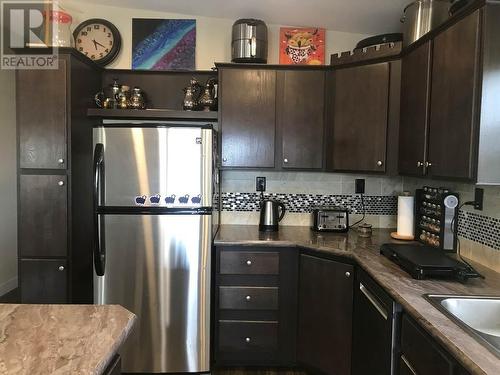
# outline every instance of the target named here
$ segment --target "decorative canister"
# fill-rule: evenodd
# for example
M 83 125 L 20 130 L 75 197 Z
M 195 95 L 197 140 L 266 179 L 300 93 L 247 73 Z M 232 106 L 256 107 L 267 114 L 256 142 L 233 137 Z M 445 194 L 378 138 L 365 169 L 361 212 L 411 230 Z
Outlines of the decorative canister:
M 44 14 L 46 31 L 44 41 L 47 46 L 54 47 L 74 47 L 74 39 L 70 29 L 72 18 L 69 13 L 59 10 L 52 10 L 54 11 L 49 11 Z

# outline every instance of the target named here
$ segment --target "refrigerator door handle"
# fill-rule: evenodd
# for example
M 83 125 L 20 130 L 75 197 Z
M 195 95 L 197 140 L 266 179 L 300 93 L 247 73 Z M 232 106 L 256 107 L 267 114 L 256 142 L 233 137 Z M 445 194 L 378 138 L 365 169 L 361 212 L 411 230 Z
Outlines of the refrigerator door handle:
M 98 142 L 95 147 L 94 156 L 94 164 L 93 168 L 94 176 L 93 202 L 94 208 L 94 237 L 93 241 L 94 255 L 94 261 L 95 271 L 98 276 L 103 276 L 105 271 L 105 264 L 106 256 L 105 251 L 104 228 L 104 216 L 100 216 L 98 212 L 99 205 L 103 204 L 104 198 L 104 193 L 105 189 L 104 184 L 104 174 L 105 170 L 104 155 L 104 145 Z

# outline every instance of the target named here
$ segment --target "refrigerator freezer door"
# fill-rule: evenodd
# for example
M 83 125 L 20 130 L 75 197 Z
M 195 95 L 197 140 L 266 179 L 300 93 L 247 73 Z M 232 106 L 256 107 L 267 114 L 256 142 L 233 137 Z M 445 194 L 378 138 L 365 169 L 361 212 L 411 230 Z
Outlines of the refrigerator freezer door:
M 137 315 L 138 320 L 122 351 L 123 372 L 209 372 L 210 344 L 210 293 L 211 215 L 105 215 L 106 266 L 104 276 L 95 276 L 94 284 L 95 302 L 99 304 L 120 304 Z
M 177 127 L 99 127 L 94 129 L 94 144 L 102 143 L 104 147 L 104 155 L 105 173 L 104 177 L 105 193 L 104 205 L 108 207 L 122 207 L 145 206 L 193 208 L 194 207 L 211 207 L 213 190 L 213 130 L 197 127 Z

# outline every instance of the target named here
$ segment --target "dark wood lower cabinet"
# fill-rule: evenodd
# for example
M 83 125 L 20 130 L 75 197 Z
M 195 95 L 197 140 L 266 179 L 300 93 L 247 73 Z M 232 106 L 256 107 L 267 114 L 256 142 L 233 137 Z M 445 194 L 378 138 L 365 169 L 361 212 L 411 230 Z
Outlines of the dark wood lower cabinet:
M 68 290 L 67 286 L 68 282 L 67 263 L 66 259 L 22 259 L 20 262 L 20 281 L 21 299 L 22 303 L 36 303 L 53 304 L 68 303 Z
M 349 375 L 351 371 L 351 349 L 354 267 L 351 265 L 307 255 L 300 255 L 298 327 L 297 352 L 298 362 L 306 368 L 326 374 L 337 375 Z
M 263 247 L 258 248 L 232 246 L 216 248 L 215 312 L 214 332 L 215 336 L 215 367 L 254 366 L 275 366 L 282 367 L 293 366 L 296 362 L 296 338 L 298 262 L 298 248 L 285 248 Z
M 452 356 L 446 351 L 426 332 L 411 318 L 405 313 L 402 318 L 401 331 L 401 352 L 399 364 L 400 371 L 400 375 L 404 375 L 408 374 L 415 375 L 466 375 L 469 373 L 460 366 Z

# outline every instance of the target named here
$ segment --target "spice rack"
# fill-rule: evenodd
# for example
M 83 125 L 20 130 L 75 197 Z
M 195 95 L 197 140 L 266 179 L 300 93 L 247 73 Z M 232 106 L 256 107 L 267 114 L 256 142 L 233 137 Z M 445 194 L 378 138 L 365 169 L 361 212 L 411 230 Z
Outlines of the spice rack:
M 446 251 L 452 252 L 456 252 L 457 236 L 457 219 L 459 203 L 459 195 L 450 191 L 449 189 L 426 186 L 421 189 L 417 189 L 416 194 L 415 219 L 415 231 L 417 240 L 429 246 Z

